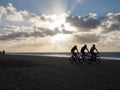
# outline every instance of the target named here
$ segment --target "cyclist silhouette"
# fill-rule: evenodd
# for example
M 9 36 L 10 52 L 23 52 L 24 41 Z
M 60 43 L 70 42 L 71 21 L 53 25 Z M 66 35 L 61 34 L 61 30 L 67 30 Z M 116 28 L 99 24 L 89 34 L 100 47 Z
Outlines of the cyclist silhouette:
M 94 51 L 96 50 L 98 54 L 99 52 L 96 47 L 94 43 L 90 50 L 90 52 L 92 55 L 91 59 L 95 56 L 96 56 L 95 52 Z
M 87 45 L 85 45 L 81 48 L 82 58 L 84 62 L 85 58 L 85 51 L 86 49 L 89 53 L 88 47 L 87 49 Z
M 72 57 L 76 57 L 77 53 L 79 53 L 79 52 L 76 45 L 74 45 L 71 50 L 72 56 Z M 77 51 L 77 52 L 76 53 L 76 51 Z

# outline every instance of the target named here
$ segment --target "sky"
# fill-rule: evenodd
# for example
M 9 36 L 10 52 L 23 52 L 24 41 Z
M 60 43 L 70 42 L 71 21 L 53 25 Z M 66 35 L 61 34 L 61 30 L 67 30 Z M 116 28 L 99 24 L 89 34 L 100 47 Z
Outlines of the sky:
M 78 47 L 79 51 L 83 45 L 87 44 L 89 50 L 94 43 L 100 52 L 120 52 L 120 4 L 119 6 L 120 0 L 0 0 L 0 50 L 5 50 L 9 52 L 70 52 L 71 48 L 75 45 L 79 46 Z

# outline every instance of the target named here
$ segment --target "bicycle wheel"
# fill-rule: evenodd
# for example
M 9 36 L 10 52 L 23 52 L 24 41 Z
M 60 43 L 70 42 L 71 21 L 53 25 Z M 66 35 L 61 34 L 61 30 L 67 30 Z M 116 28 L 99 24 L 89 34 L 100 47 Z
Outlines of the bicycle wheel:
M 95 60 L 95 63 L 98 64 L 101 62 L 100 56 L 97 56 Z
M 89 62 L 90 65 L 91 63 L 92 65 L 93 61 L 90 57 Z
M 91 64 L 92 62 L 91 57 L 90 56 L 86 56 L 85 58 L 85 62 L 88 64 Z
M 70 57 L 69 60 L 72 65 L 74 62 L 74 58 L 72 57 Z
M 80 56 L 79 59 L 79 63 L 81 63 L 82 65 L 83 61 L 82 56 Z
M 79 57 L 77 55 L 74 59 L 73 57 L 73 62 L 76 62 L 74 63 L 79 64 Z

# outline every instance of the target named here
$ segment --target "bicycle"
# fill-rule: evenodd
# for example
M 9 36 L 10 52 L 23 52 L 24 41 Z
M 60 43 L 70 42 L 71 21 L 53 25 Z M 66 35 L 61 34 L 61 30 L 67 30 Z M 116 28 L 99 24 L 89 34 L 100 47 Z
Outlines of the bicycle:
M 88 60 L 89 65 L 90 64 L 94 62 L 97 64 L 101 63 L 101 61 L 99 53 L 97 53 L 92 57 L 91 55 L 87 54 L 85 59 Z
M 78 64 L 80 63 L 80 58 L 78 54 L 77 53 L 74 57 L 73 54 L 69 59 L 71 64 L 75 63 Z
M 90 64 L 94 62 L 97 64 L 99 64 L 101 61 L 100 56 L 97 52 L 92 58 L 92 55 L 90 53 L 86 53 L 84 61 L 81 54 L 76 54 L 75 56 L 71 56 L 69 59 L 71 64 L 76 63 L 77 64 L 81 63 L 81 64 L 85 63 Z
M 71 64 L 76 63 L 77 64 L 81 64 L 79 63 L 83 64 L 85 62 L 89 63 L 87 62 L 89 61 L 85 59 L 84 61 L 81 54 L 76 54 L 76 56 L 71 56 L 69 59 Z

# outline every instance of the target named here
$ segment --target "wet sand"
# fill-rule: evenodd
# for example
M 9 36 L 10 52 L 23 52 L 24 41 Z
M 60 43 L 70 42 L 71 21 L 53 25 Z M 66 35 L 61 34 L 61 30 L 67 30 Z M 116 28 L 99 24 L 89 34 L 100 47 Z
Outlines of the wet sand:
M 0 56 L 0 90 L 120 90 L 120 61 L 118 60 L 101 60 L 103 61 L 99 64 L 70 64 L 68 58 L 56 57 L 35 56 L 23 56 L 8 55 L 4 56 Z

